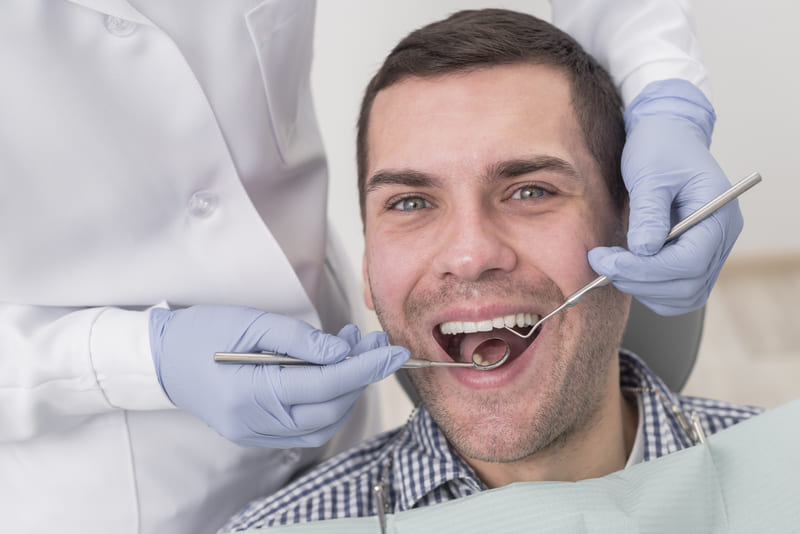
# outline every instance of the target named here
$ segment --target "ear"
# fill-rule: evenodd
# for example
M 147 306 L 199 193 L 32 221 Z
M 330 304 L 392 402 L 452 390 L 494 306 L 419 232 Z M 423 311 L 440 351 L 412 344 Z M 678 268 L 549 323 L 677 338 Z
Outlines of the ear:
M 367 267 L 366 253 L 364 253 L 362 263 L 362 270 L 364 301 L 368 309 L 374 312 L 374 306 L 372 298 L 371 289 Z

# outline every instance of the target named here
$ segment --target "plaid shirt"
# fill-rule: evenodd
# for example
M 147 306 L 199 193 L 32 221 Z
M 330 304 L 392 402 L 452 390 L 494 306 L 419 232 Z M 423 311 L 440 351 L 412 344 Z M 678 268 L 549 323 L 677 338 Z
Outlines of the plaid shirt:
M 255 501 L 231 519 L 220 532 L 348 517 L 377 515 L 376 500 L 372 491 L 390 465 L 390 471 L 385 478 L 387 501 L 395 512 L 442 502 L 467 496 L 487 489 L 469 465 L 455 453 L 427 411 L 422 406 L 405 427 L 384 433 L 329 460 L 273 495 Z M 643 422 L 643 460 L 647 461 L 692 446 L 691 440 L 670 408 L 669 402 L 688 416 L 693 412 L 697 413 L 707 436 L 759 413 L 761 409 L 673 393 L 635 356 L 623 350 L 620 354 L 620 384 L 623 389 L 640 396 Z

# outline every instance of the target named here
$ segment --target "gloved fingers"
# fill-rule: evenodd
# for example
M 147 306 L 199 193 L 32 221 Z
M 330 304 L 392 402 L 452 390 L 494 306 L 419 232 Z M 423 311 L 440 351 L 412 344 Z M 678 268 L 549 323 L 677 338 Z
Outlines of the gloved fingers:
M 362 338 L 359 329 L 354 325 L 347 325 L 341 329 L 337 336 L 343 339 L 350 344 L 350 355 L 357 355 L 373 349 L 388 345 L 388 337 L 386 333 L 381 331 L 377 331 L 371 332 Z
M 738 200 L 734 200 L 717 211 L 707 220 L 716 221 L 719 225 L 722 231 L 716 246 L 726 258 L 729 253 L 743 228 L 744 220 L 739 205 Z
M 406 349 L 398 346 L 387 346 L 365 352 L 353 358 L 330 365 L 311 367 L 288 367 L 273 369 L 277 376 L 272 381 L 275 396 L 286 406 L 325 402 L 351 392 L 359 390 L 371 383 L 379 381 L 393 373 L 405 363 L 410 355 Z
M 672 224 L 676 224 L 696 211 L 731 187 L 730 183 L 721 170 L 717 172 L 709 172 L 698 176 L 684 184 L 677 193 L 673 203 L 673 210 L 676 217 Z M 734 239 L 738 236 L 743 221 L 738 201 L 735 199 L 716 211 L 713 215 L 722 227 L 725 235 L 732 234 Z
M 712 274 L 721 268 L 721 260 L 726 253 L 719 248 L 722 238 L 722 229 L 714 220 L 705 220 L 662 248 L 657 254 L 650 256 L 639 256 L 620 247 L 598 247 L 589 252 L 589 263 L 596 272 L 607 276 L 615 282 L 633 281 L 640 282 L 660 282 L 683 279 L 690 279 Z
M 639 255 L 652 255 L 661 249 L 670 230 L 670 218 L 673 196 L 669 188 L 657 187 L 644 187 L 655 183 L 658 179 L 651 179 L 632 189 L 629 194 L 630 210 L 627 243 L 630 250 Z
M 266 351 L 273 351 L 318 364 L 328 364 L 343 360 L 350 352 L 350 346 L 347 341 L 334 335 L 323 332 L 302 321 L 277 314 L 265 313 L 257 318 L 248 330 L 248 335 L 255 335 L 255 346 L 245 351 L 256 349 Z
M 388 335 L 382 331 L 375 331 L 369 333 L 354 346 L 351 351 L 352 355 L 357 355 L 382 347 L 388 346 Z
M 351 349 L 350 353 L 352 354 L 352 348 L 361 340 L 361 336 L 359 328 L 355 325 L 351 324 L 346 324 L 337 334 L 337 336 L 347 342 Z
M 618 289 L 633 296 L 652 310 L 660 315 L 669 316 L 687 313 L 703 306 L 708 297 L 712 286 L 704 279 L 681 280 L 669 282 L 649 282 L 645 283 L 639 282 L 619 283 Z
M 377 331 L 371 332 L 362 338 L 359 329 L 353 325 L 347 325 L 336 335 L 349 343 L 351 347 L 349 355 L 353 356 L 381 347 L 388 346 L 388 335 L 382 331 Z
M 707 277 L 698 277 L 683 279 L 676 279 L 664 281 L 646 281 L 624 280 L 613 283 L 616 288 L 625 293 L 631 294 L 641 300 L 653 301 L 655 302 L 672 300 L 676 302 L 680 301 L 684 301 L 688 302 L 695 298 L 695 293 L 704 293 L 707 286 Z
M 615 278 L 615 272 L 600 273 L 612 278 L 614 284 L 619 290 L 632 295 L 655 312 L 664 315 L 675 315 L 689 312 L 702 306 L 708 297 L 723 261 L 718 260 L 714 261 L 715 265 L 707 270 L 702 270 L 695 276 L 681 277 L 686 275 L 685 271 L 662 266 L 660 254 L 668 253 L 669 245 L 656 256 L 644 257 L 636 256 L 622 249 L 617 252 L 610 252 L 613 257 L 602 258 L 603 262 L 611 259 L 622 265 L 622 269 L 627 275 Z M 634 270 L 646 269 L 646 275 L 638 279 L 628 276 Z M 599 266 L 592 265 L 598 273 L 604 270 Z M 634 269 L 627 266 L 628 262 L 635 265 Z M 652 275 L 656 270 L 660 273 L 658 277 Z M 653 263 L 652 269 L 647 263 Z
M 243 436 L 253 428 L 258 428 L 262 434 L 268 432 L 277 435 L 282 435 L 282 429 L 294 427 L 289 406 L 281 397 L 280 378 L 281 368 L 277 366 L 246 364 L 219 364 L 227 374 L 216 375 L 214 397 L 209 401 L 218 407 L 217 425 L 211 425 L 228 439 L 241 444 L 241 439 L 235 439 L 230 435 L 237 432 Z M 232 370 L 233 376 L 229 374 Z
M 281 405 L 276 409 L 275 403 L 270 400 L 267 404 L 258 403 L 260 409 L 254 412 L 246 419 L 246 426 L 250 433 L 273 437 L 291 437 L 311 433 L 334 424 L 348 414 L 365 388 L 360 389 L 346 393 L 337 397 L 319 402 L 311 402 L 295 405 Z
M 709 295 L 716 277 L 709 278 L 706 274 L 698 277 L 663 281 L 637 281 L 625 280 L 613 282 L 614 286 L 621 291 L 631 295 L 659 315 L 668 316 L 678 315 L 690 312 L 703 306 Z
M 708 296 L 711 292 L 711 286 L 703 283 L 703 289 L 695 294 L 688 296 L 685 300 L 678 299 L 672 296 L 660 297 L 648 297 L 644 299 L 636 296 L 637 300 L 658 314 L 667 317 L 675 315 L 681 315 L 703 307 L 708 299 Z
M 363 390 L 358 390 L 323 403 L 302 405 L 293 407 L 286 414 L 286 422 L 276 423 L 271 412 L 263 411 L 259 417 L 250 418 L 246 421 L 244 434 L 240 436 L 224 436 L 241 445 L 256 446 L 269 446 L 281 448 L 319 446 L 329 440 L 347 420 L 352 412 L 355 403 Z

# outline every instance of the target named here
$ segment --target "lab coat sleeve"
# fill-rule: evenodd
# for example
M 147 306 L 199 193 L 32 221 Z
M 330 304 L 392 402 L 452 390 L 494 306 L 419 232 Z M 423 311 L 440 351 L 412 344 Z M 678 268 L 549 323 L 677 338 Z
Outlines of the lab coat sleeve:
M 553 23 L 574 38 L 609 71 L 621 94 L 626 107 L 648 83 L 658 80 L 676 78 L 688 80 L 702 91 L 711 102 L 711 89 L 707 71 L 701 59 L 700 47 L 692 26 L 691 14 L 687 1 L 673 0 L 551 0 Z
M 0 309 L 0 442 L 21 441 L 49 432 L 63 432 L 98 414 L 121 409 L 138 410 L 154 410 L 174 407 L 159 386 L 150 352 L 148 312 L 123 310 L 116 308 L 89 308 L 83 309 L 1 304 Z

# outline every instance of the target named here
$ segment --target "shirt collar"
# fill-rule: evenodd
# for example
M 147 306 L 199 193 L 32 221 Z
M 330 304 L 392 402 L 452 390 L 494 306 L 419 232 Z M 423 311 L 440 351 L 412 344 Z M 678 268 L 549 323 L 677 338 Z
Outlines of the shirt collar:
M 452 448 L 424 406 L 420 406 L 398 439 L 394 448 L 392 467 L 391 502 L 395 502 L 395 511 L 403 511 L 413 508 L 428 495 L 445 486 L 452 493 L 462 496 L 484 490 L 485 486 L 474 471 Z M 641 396 L 643 411 L 639 416 L 644 418 L 644 461 L 691 446 L 691 442 L 681 429 L 669 406 L 681 407 L 679 396 L 669 390 L 660 378 L 650 371 L 638 357 L 623 349 L 620 353 L 620 387 Z
M 692 446 L 691 440 L 681 427 L 675 412 L 681 408 L 681 397 L 669 389 L 660 378 L 647 367 L 644 362 L 632 353 L 623 349 L 620 353 L 620 385 L 623 391 L 634 391 L 641 396 L 644 413 L 638 415 L 644 418 L 644 462 Z
M 408 423 L 405 431 L 399 439 L 394 456 L 392 475 L 394 483 L 396 511 L 402 511 L 412 508 L 427 495 L 444 485 L 450 484 L 455 486 L 454 491 L 458 493 L 458 487 L 464 484 L 475 492 L 485 489 L 476 473 L 452 448 L 424 406 L 420 406 Z

